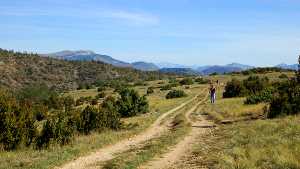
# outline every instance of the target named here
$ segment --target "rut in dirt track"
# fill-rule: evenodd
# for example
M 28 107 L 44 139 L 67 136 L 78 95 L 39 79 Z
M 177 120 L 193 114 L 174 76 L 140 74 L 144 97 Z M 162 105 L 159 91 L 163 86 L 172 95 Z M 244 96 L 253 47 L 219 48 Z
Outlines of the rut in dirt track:
M 190 151 L 192 144 L 198 142 L 197 138 L 199 138 L 199 135 L 203 135 L 204 134 L 210 130 L 209 128 L 215 126 L 213 122 L 210 122 L 206 120 L 203 116 L 199 116 L 200 120 L 198 120 L 194 122 L 190 119 L 190 115 L 197 110 L 198 107 L 204 102 L 205 102 L 206 98 L 205 97 L 202 101 L 197 104 L 185 114 L 186 117 L 188 121 L 192 125 L 192 129 L 187 136 L 174 147 L 167 153 L 162 155 L 162 157 L 158 158 L 154 158 L 154 159 L 143 166 L 139 167 L 139 169 L 157 169 L 176 168 L 174 164 L 179 161 L 182 157 Z
M 93 168 L 94 164 L 101 162 L 104 162 L 110 160 L 114 158 L 114 154 L 123 152 L 129 149 L 155 137 L 158 137 L 159 135 L 167 130 L 167 128 L 166 124 L 162 125 L 161 124 L 166 117 L 175 113 L 179 110 L 195 100 L 204 92 L 205 92 L 205 88 L 202 92 L 188 101 L 173 109 L 167 112 L 162 115 L 144 132 L 129 139 L 123 140 L 113 145 L 108 146 L 100 149 L 86 156 L 80 157 L 60 167 L 54 167 L 57 169 L 82 169 Z

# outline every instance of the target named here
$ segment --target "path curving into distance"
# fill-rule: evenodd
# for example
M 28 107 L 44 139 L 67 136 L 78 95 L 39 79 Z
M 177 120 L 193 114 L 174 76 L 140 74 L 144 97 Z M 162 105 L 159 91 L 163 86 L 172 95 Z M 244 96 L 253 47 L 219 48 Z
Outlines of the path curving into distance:
M 143 132 L 131 138 L 123 140 L 115 144 L 107 146 L 89 154 L 85 156 L 80 157 L 63 165 L 59 167 L 55 167 L 55 169 L 82 169 L 93 168 L 94 164 L 107 161 L 112 159 L 116 156 L 114 154 L 123 152 L 128 150 L 134 146 L 137 146 L 142 143 L 155 137 L 157 137 L 162 133 L 167 130 L 167 124 L 161 124 L 166 117 L 175 113 L 182 108 L 186 106 L 190 103 L 194 101 L 204 93 L 202 92 L 206 92 L 206 89 L 203 89 L 203 91 L 191 99 L 183 103 L 177 107 L 163 114 L 147 129 Z
M 177 162 L 186 154 L 191 150 L 191 148 L 192 144 L 198 141 L 199 135 L 203 135 L 204 134 L 210 130 L 209 128 L 215 126 L 213 122 L 207 121 L 204 116 L 199 116 L 200 120 L 195 121 L 195 122 L 190 119 L 190 115 L 197 110 L 199 106 L 205 102 L 208 95 L 199 102 L 191 109 L 185 114 L 185 116 L 187 120 L 191 125 L 192 126 L 192 130 L 188 133 L 188 135 L 183 138 L 183 140 L 178 143 L 166 153 L 161 156 L 162 157 L 156 158 L 155 158 L 139 168 L 140 169 L 160 169 L 175 168 L 177 167 L 173 165 Z

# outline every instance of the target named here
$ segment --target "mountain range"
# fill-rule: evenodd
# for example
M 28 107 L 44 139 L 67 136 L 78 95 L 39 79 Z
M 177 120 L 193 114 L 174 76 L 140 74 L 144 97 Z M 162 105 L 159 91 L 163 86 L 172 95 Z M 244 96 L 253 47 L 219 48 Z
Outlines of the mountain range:
M 92 51 L 86 50 L 73 51 L 69 50 L 64 50 L 66 51 L 62 51 L 54 53 L 46 54 L 42 54 L 42 56 L 52 57 L 53 58 L 65 60 L 74 61 L 99 61 L 119 67 L 131 67 L 139 70 L 148 71 L 154 71 L 159 69 L 156 65 L 152 63 L 142 62 L 137 62 L 129 63 L 115 59 L 113 57 L 106 55 L 98 54 Z
M 42 54 L 42 56 L 52 57 L 58 59 L 66 60 L 93 61 L 99 61 L 119 67 L 129 67 L 144 71 L 156 71 L 160 70 L 162 72 L 182 74 L 188 74 L 193 75 L 198 74 L 207 75 L 215 72 L 220 74 L 232 72 L 237 72 L 249 69 L 254 68 L 254 66 L 246 65 L 238 63 L 233 63 L 225 65 L 214 65 L 200 66 L 194 65 L 190 66 L 166 62 L 156 63 L 142 62 L 142 61 L 130 63 L 123 61 L 117 60 L 110 56 L 106 55 L 98 54 L 92 51 L 88 50 L 79 50 L 77 51 L 65 50 L 59 52 L 47 54 Z M 280 64 L 273 67 L 277 67 L 287 69 L 298 70 L 298 64 L 290 65 L 284 64 Z

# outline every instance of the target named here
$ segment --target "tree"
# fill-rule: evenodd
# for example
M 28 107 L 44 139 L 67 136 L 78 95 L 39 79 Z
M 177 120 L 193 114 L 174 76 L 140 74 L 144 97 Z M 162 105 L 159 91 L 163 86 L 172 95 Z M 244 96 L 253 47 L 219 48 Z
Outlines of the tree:
M 117 101 L 117 105 L 119 106 L 119 113 L 120 113 L 122 117 L 129 117 L 134 116 L 141 113 L 145 113 L 148 112 L 149 107 L 148 102 L 145 96 L 141 97 L 139 96 L 138 92 L 132 89 L 124 88 L 126 89 L 122 89 L 119 94 L 120 94 L 121 98 Z
M 298 67 L 297 78 L 297 82 L 300 83 L 300 56 L 299 54 L 298 61 Z

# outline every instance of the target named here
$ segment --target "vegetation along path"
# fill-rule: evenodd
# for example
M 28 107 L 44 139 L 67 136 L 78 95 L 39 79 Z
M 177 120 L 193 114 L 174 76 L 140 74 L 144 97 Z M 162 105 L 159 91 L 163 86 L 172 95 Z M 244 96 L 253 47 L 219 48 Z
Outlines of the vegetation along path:
M 131 147 L 139 145 L 139 144 L 158 136 L 162 133 L 167 130 L 167 123 L 162 124 L 165 118 L 169 116 L 170 115 L 174 114 L 179 110 L 183 108 L 194 101 L 195 100 L 199 98 L 206 90 L 204 89 L 203 91 L 191 99 L 186 102 L 183 103 L 177 107 L 167 112 L 162 115 L 144 132 L 132 138 L 121 141 L 116 144 L 108 146 L 90 154 L 86 156 L 80 157 L 79 158 L 64 165 L 60 167 L 56 167 L 59 169 L 84 169 L 89 167 L 96 163 L 102 162 L 110 160 L 114 158 L 114 154 L 118 153 L 123 152 L 130 149 Z
M 206 120 L 205 116 L 198 116 L 196 120 L 192 120 L 190 117 L 192 113 L 193 113 L 198 109 L 200 105 L 206 101 L 206 96 L 202 101 L 198 102 L 195 106 L 186 113 L 185 116 L 187 120 L 191 125 L 192 129 L 185 138 L 181 141 L 173 148 L 170 151 L 158 158 L 156 158 L 151 161 L 143 166 L 140 167 L 140 169 L 156 169 L 173 168 L 172 165 L 183 157 L 189 150 L 192 144 L 198 141 L 197 139 L 200 135 L 205 134 L 205 133 L 210 131 L 209 127 L 215 127 L 214 123 L 207 120 Z M 176 168 L 175 165 L 174 168 Z

